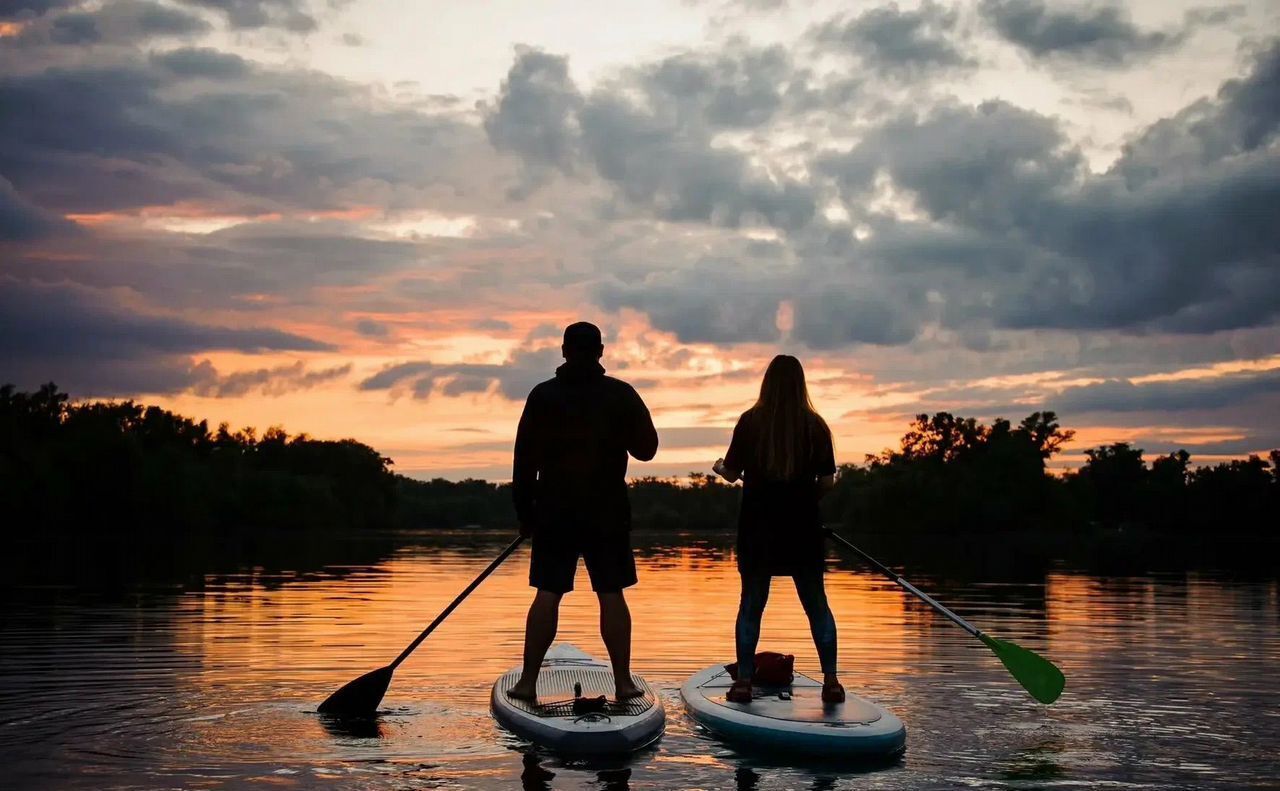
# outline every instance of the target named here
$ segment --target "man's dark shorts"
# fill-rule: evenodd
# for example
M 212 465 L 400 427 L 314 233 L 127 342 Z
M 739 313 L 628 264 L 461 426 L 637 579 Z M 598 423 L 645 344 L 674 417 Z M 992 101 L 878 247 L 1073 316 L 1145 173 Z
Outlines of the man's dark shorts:
M 593 590 L 598 593 L 613 593 L 635 584 L 637 579 L 629 532 L 625 530 L 573 530 L 550 528 L 540 528 L 533 535 L 530 571 L 530 585 L 540 590 L 556 593 L 566 593 L 573 590 L 578 558 L 583 557 Z

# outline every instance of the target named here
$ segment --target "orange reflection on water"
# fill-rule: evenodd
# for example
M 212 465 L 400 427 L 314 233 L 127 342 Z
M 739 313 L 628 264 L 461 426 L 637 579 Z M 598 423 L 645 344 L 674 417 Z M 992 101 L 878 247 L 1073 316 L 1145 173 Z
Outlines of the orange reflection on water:
M 300 574 L 252 571 L 203 577 L 187 591 L 102 606 L 60 601 L 50 614 L 26 607 L 0 637 L 15 657 L 0 677 L 26 710 L 20 726 L 0 730 L 0 747 L 26 752 L 28 771 L 112 772 L 138 787 L 207 787 L 212 778 L 302 788 L 333 780 L 368 787 L 505 787 L 530 776 L 553 779 L 555 788 L 598 788 L 623 777 L 589 766 L 521 757 L 525 744 L 496 726 L 487 709 L 490 684 L 519 659 L 527 603 L 527 548 L 516 553 L 397 671 L 378 720 L 353 728 L 315 717 L 315 705 L 340 685 L 386 663 L 498 553 L 509 537 L 463 533 L 416 537 L 395 551 L 386 540 L 333 547 L 298 563 L 317 569 L 316 557 L 364 558 L 365 564 Z M 1277 581 L 1186 573 L 1106 576 L 1039 568 L 975 568 L 960 562 L 908 568 L 907 577 L 986 631 L 1042 653 L 1061 666 L 1069 679 L 1064 697 L 1048 708 L 1031 700 L 985 647 L 881 578 L 832 558 L 826 584 L 840 629 L 840 667 L 847 689 L 889 707 L 907 723 L 909 747 L 903 764 L 875 777 L 880 788 L 1042 786 L 1061 780 L 1087 788 L 1128 777 L 1133 787 L 1254 787 L 1273 765 L 1276 740 L 1274 668 L 1280 660 Z M 820 770 L 803 763 L 764 764 L 703 732 L 680 712 L 679 686 L 692 671 L 730 658 L 739 585 L 730 540 L 723 536 L 638 536 L 640 584 L 629 592 L 635 623 L 635 665 L 660 692 L 669 715 L 663 742 L 618 769 L 640 787 L 725 788 L 744 780 L 764 788 L 859 787 L 844 770 Z M 818 669 L 806 619 L 788 580 L 775 580 L 759 648 L 794 653 L 801 671 Z M 559 638 L 602 656 L 595 601 L 581 572 L 578 592 L 565 598 Z M 301 536 L 290 557 L 307 558 L 315 538 Z M 44 762 L 49 743 L 57 746 L 56 762 Z
M 203 657 L 203 683 L 250 688 L 261 684 L 264 674 L 274 675 L 285 689 L 314 697 L 390 660 L 472 579 L 497 549 L 472 550 L 408 548 L 375 567 L 354 568 L 340 578 L 282 585 L 271 591 L 261 590 L 272 579 L 252 575 L 222 582 L 186 599 L 194 617 L 181 620 L 188 637 L 181 644 Z M 639 585 L 627 591 L 633 615 L 634 667 L 655 682 L 673 685 L 707 664 L 732 661 L 739 580 L 731 550 L 695 545 L 644 552 L 638 559 Z M 528 551 L 522 548 L 445 622 L 399 670 L 388 700 L 444 685 L 471 697 L 485 695 L 493 679 L 520 661 L 525 612 L 533 592 L 526 582 Z M 903 600 L 885 580 L 838 570 L 828 574 L 828 595 L 840 629 L 842 668 L 849 673 L 892 679 L 907 667 Z M 808 623 L 789 579 L 777 578 L 764 619 L 760 649 L 796 654 L 798 668 L 811 674 L 819 672 Z M 584 570 L 580 566 L 575 591 L 563 599 L 558 640 L 573 643 L 595 655 L 606 656 L 598 631 L 598 610 Z
M 1051 708 L 1033 702 L 986 648 L 882 578 L 833 561 L 825 579 L 840 632 L 840 669 L 847 689 L 887 706 L 909 725 L 908 765 L 921 772 L 920 755 L 946 755 L 944 766 L 987 771 L 989 742 L 1024 744 L 1005 759 L 1009 773 L 1054 774 L 1075 755 L 1090 755 L 1090 771 L 1123 770 L 1129 759 L 1113 753 L 1115 741 L 1134 733 L 1167 740 L 1210 733 L 1195 749 L 1214 751 L 1243 721 L 1233 714 L 1272 694 L 1265 668 L 1280 660 L 1275 641 L 1258 643 L 1258 635 L 1275 634 L 1276 583 L 1235 587 L 1199 577 L 1105 577 L 1055 571 L 1008 580 L 950 580 L 909 572 L 912 580 L 985 630 L 1043 654 L 1063 668 L 1069 682 L 1063 698 Z M 520 549 L 397 670 L 375 731 L 363 734 L 335 731 L 311 715 L 316 704 L 343 683 L 389 662 L 500 550 L 506 537 L 459 535 L 399 549 L 384 561 L 299 580 L 260 573 L 206 581 L 205 590 L 185 595 L 176 624 L 175 650 L 188 656 L 185 698 L 234 702 L 242 712 L 275 711 L 258 725 L 233 711 L 234 723 L 217 718 L 188 725 L 191 742 L 221 761 L 251 748 L 264 750 L 276 763 L 323 760 L 414 762 L 429 754 L 446 763 L 453 778 L 502 776 L 513 771 L 519 741 L 496 726 L 487 710 L 492 680 L 520 661 L 525 611 L 533 593 L 527 584 L 528 549 Z M 682 537 L 693 546 L 649 546 L 638 552 L 639 585 L 627 592 L 634 619 L 634 667 L 658 689 L 670 714 L 667 735 L 644 771 L 721 775 L 733 771 L 724 751 L 680 714 L 679 686 L 694 670 L 731 659 L 739 583 L 729 540 Z M 798 670 L 814 675 L 818 670 L 807 622 L 789 579 L 774 579 L 759 648 L 796 654 Z M 558 639 L 603 657 L 597 607 L 581 568 L 576 592 L 563 599 Z

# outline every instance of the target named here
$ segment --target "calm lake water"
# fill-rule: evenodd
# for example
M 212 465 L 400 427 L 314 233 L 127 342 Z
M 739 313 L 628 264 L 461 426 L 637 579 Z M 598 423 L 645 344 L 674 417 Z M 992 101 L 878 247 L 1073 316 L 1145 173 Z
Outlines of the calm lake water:
M 840 663 L 846 687 L 895 711 L 909 727 L 907 753 L 885 767 L 792 764 L 745 755 L 703 733 L 685 717 L 677 688 L 686 676 L 714 661 L 730 659 L 738 580 L 725 539 L 641 538 L 640 584 L 630 595 L 635 624 L 636 669 L 661 691 L 669 715 L 666 735 L 656 747 L 625 760 L 592 764 L 540 754 L 499 728 L 487 712 L 490 684 L 519 660 L 527 587 L 527 549 L 521 549 L 398 670 L 376 726 L 367 732 L 337 731 L 314 713 L 316 704 L 343 683 L 390 660 L 500 549 L 507 536 L 455 535 L 392 541 L 320 553 L 301 536 L 258 567 L 193 571 L 185 557 L 109 560 L 76 544 L 31 552 L 7 584 L 0 634 L 0 786 L 8 788 L 575 788 L 608 789 L 1275 788 L 1280 777 L 1280 608 L 1275 573 L 1085 573 L 1062 561 L 1011 574 L 982 563 L 908 569 L 908 577 L 983 627 L 1054 659 L 1069 678 L 1063 698 L 1050 708 L 1033 702 L 980 643 L 902 595 L 892 584 L 832 555 L 827 584 L 840 631 Z M 795 653 L 800 670 L 818 671 L 805 619 L 788 580 L 775 580 L 760 648 Z M 601 656 L 595 601 L 581 571 L 578 592 L 565 599 L 559 637 Z M 985 552 L 971 543 L 960 554 L 972 558 Z

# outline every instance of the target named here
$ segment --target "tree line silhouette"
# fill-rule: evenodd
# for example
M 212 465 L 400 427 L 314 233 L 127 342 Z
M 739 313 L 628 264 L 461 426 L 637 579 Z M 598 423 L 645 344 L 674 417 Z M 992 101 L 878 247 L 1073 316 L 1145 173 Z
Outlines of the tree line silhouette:
M 508 484 L 474 480 L 415 480 L 391 472 L 392 461 L 357 440 L 326 441 L 269 428 L 260 435 L 252 428 L 233 431 L 131 401 L 73 403 L 51 383 L 30 394 L 0 387 L 0 511 L 11 531 L 69 530 L 102 533 L 136 530 L 382 529 L 505 528 L 515 525 Z M 1081 468 L 1063 475 L 1050 475 L 1045 464 L 1074 436 L 1050 410 L 1031 414 L 1015 426 L 1002 418 L 987 424 L 943 412 L 917 415 L 898 448 L 867 457 L 864 463 L 842 465 L 835 490 L 823 501 L 824 517 L 851 530 L 893 533 L 963 533 L 1140 526 L 1162 531 L 1225 531 L 1274 534 L 1275 513 L 1280 513 L 1280 451 L 1193 469 L 1186 450 L 1158 457 L 1148 466 L 1141 450 L 1122 442 L 1087 450 Z M 631 481 L 632 525 L 639 530 L 730 530 L 736 523 L 739 489 L 707 474 L 692 473 L 684 480 L 644 477 Z
M 98 533 L 135 530 L 195 530 L 225 528 L 383 528 L 393 526 L 397 485 L 386 458 L 355 440 L 322 441 L 272 428 L 259 435 L 252 429 L 231 432 L 225 424 L 211 431 L 206 421 L 197 422 L 155 406 L 144 406 L 131 401 L 69 404 L 67 395 L 49 383 L 32 394 L 16 392 L 12 386 L 0 387 L 0 511 L 12 529 L 26 531 L 48 527 Z

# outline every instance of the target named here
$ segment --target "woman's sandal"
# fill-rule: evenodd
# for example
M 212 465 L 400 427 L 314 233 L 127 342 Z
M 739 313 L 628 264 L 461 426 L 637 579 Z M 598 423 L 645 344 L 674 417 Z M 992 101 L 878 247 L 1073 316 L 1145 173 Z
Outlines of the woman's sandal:
M 726 694 L 726 699 L 730 702 L 746 704 L 751 703 L 753 695 L 751 680 L 742 679 L 734 681 Z
M 845 703 L 846 695 L 843 687 L 837 680 L 823 683 L 821 698 L 824 703 Z

